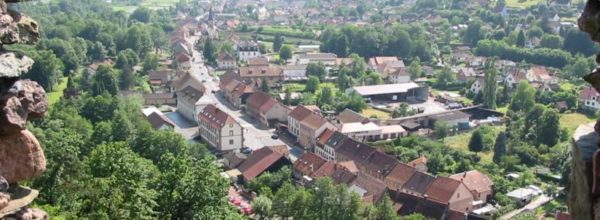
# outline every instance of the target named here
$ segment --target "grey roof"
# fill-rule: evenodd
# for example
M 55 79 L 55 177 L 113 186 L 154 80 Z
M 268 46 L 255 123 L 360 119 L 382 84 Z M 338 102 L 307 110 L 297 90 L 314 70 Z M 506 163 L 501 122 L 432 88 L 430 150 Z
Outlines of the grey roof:
M 455 111 L 451 112 L 448 112 L 434 115 L 430 116 L 431 118 L 435 120 L 448 121 L 466 118 L 468 119 L 471 115 L 465 113 L 461 111 Z
M 402 187 L 402 189 L 414 192 L 421 194 L 424 194 L 432 183 L 433 183 L 436 178 L 433 176 L 429 174 L 418 171 L 416 171 Z

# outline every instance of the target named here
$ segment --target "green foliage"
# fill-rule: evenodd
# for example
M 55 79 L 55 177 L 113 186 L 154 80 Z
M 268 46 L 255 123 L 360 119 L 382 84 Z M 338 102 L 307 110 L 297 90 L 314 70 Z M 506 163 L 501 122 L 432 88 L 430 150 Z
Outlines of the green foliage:
M 252 191 L 256 192 L 260 192 L 261 187 L 267 187 L 271 191 L 276 191 L 280 188 L 287 183 L 291 183 L 292 179 L 292 173 L 290 167 L 282 167 L 279 171 L 272 173 L 267 172 L 262 174 L 258 177 L 252 180 L 247 184 L 247 188 Z
M 450 68 L 451 67 L 445 66 L 442 70 L 437 78 L 436 86 L 440 88 L 445 88 L 455 81 L 455 75 Z
M 313 93 L 319 89 L 320 81 L 318 77 L 313 75 L 309 75 L 308 80 L 306 84 L 306 91 L 310 93 Z
M 47 91 L 52 91 L 54 87 L 58 80 L 62 75 L 63 64 L 56 56 L 53 52 L 45 50 L 38 51 L 34 51 L 28 52 L 29 56 L 34 60 L 34 63 L 31 70 L 22 77 L 27 78 L 33 80 L 37 82 Z
M 443 122 L 436 122 L 434 126 L 435 133 L 437 137 L 438 138 L 443 140 L 444 139 L 448 136 L 448 133 L 450 128 L 448 124 Z
M 281 54 L 280 48 L 281 50 L 283 42 L 284 41 L 281 35 L 280 34 L 276 34 L 273 41 L 273 50 L 276 51 L 280 51 Z
M 420 77 L 423 75 L 423 71 L 419 57 L 417 57 L 410 63 L 408 71 L 410 74 L 412 79 L 415 79 Z
M 494 152 L 493 161 L 496 163 L 500 163 L 502 159 L 502 157 L 506 154 L 507 150 L 506 142 L 507 140 L 506 133 L 504 132 L 500 132 L 502 133 L 499 133 L 495 141 L 494 146 Z
M 92 82 L 92 94 L 95 96 L 100 95 L 104 93 L 107 93 L 114 96 L 118 93 L 119 89 L 116 77 L 116 73 L 113 68 L 107 65 L 100 65 L 97 70 L 93 77 Z
M 203 50 L 203 55 L 204 59 L 210 63 L 215 63 L 216 61 L 217 55 L 217 51 L 216 47 L 212 41 L 211 39 L 206 39 L 204 43 Z
M 480 130 L 476 130 L 472 135 L 468 146 L 470 151 L 475 152 L 480 152 L 482 151 L 484 146 L 482 134 L 481 134 Z
M 513 95 L 511 103 L 509 107 L 511 110 L 516 112 L 519 111 L 528 111 L 535 103 L 535 90 L 529 83 L 525 81 L 521 81 L 517 86 L 517 88 L 515 94 Z
M 477 47 L 475 49 L 475 54 L 481 56 L 495 56 L 501 59 L 505 59 L 517 62 L 525 61 L 529 63 L 552 67 L 561 68 L 570 63 L 573 57 L 570 53 L 559 49 L 539 48 L 530 49 L 528 48 L 521 48 L 508 45 L 506 42 L 493 40 L 482 40 L 477 43 Z
M 326 78 L 327 72 L 325 68 L 324 64 L 319 62 L 320 63 L 309 63 L 306 68 L 306 72 L 307 76 L 315 76 L 319 79 L 322 80 Z
M 286 46 L 281 47 L 279 51 L 279 57 L 282 61 L 286 61 L 290 59 L 291 58 L 293 54 L 292 47 L 288 45 L 284 45 Z
M 496 77 L 498 73 L 498 71 L 495 67 L 495 60 L 492 59 L 491 61 L 486 61 L 485 68 L 485 72 L 483 90 L 483 103 L 487 108 L 494 109 L 497 107 L 496 98 L 497 86 Z

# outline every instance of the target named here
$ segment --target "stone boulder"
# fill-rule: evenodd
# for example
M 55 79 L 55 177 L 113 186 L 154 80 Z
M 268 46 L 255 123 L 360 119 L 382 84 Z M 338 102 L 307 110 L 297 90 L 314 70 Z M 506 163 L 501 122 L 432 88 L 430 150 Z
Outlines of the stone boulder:
M 36 42 L 39 40 L 40 36 L 37 23 L 29 17 L 17 12 L 8 9 L 7 5 L 4 1 L 0 1 L 0 46 L 4 44 L 13 44 L 20 43 L 31 44 Z M 6 1 L 9 2 L 18 2 L 16 1 Z
M 20 132 L 15 134 L 4 136 L 0 138 L 0 176 L 2 176 L 6 179 L 8 183 L 15 184 L 21 181 L 40 176 L 44 171 L 46 167 L 46 161 L 41 146 L 33 134 L 27 130 L 23 130 Z
M 26 129 L 26 122 L 29 117 L 40 117 L 44 115 L 48 108 L 47 99 L 45 91 L 37 82 L 29 80 L 21 80 L 14 83 L 5 94 L 0 94 L 0 125 L 0 136 L 14 134 Z
M 33 60 L 26 56 L 22 55 L 18 55 L 12 52 L 8 52 L 0 55 L 0 77 L 5 77 L 18 78 L 23 74 L 29 71 L 33 65 Z

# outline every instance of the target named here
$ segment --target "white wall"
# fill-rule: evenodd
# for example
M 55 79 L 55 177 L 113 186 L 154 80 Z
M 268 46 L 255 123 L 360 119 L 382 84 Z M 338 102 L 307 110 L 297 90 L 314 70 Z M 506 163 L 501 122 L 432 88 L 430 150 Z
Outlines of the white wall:
M 235 123 L 233 123 L 230 128 L 230 125 L 225 125 L 221 130 L 221 146 L 219 150 L 223 151 L 227 151 L 239 149 L 243 146 L 243 129 L 239 124 Z M 231 143 L 230 145 L 230 141 L 234 141 Z M 231 132 L 233 132 L 232 136 Z

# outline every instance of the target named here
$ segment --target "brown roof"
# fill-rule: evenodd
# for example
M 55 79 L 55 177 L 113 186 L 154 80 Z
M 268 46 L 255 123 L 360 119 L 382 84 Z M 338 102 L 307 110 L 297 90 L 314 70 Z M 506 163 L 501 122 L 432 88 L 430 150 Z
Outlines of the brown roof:
M 230 167 L 233 168 L 237 167 L 240 164 L 247 158 L 246 155 L 243 154 L 238 152 L 232 151 L 230 151 L 223 155 L 223 158 L 227 159 L 228 162 Z
M 359 173 L 356 178 L 352 183 L 351 186 L 354 185 L 359 187 L 365 190 L 367 192 L 363 196 L 363 201 L 375 203 L 379 201 L 383 195 L 385 195 L 387 188 L 385 184 L 377 179 L 373 178 L 361 173 Z
M 339 184 L 343 183 L 346 184 L 352 182 L 356 177 L 357 173 L 354 173 L 342 166 L 339 166 L 339 164 L 334 168 L 336 168 L 332 175 L 331 174 L 331 178 L 335 183 Z
M 236 123 L 235 119 L 222 110 L 211 104 L 209 104 L 201 110 L 198 116 L 199 120 L 208 122 L 212 127 L 217 128 L 221 128 L 227 124 L 234 123 Z
M 294 162 L 293 166 L 294 170 L 296 170 L 305 175 L 310 177 L 313 173 L 314 172 L 323 166 L 327 161 L 323 159 L 317 155 L 311 152 L 308 152 L 304 154 Z
M 301 105 L 293 109 L 288 116 L 298 121 L 302 121 L 305 118 L 314 113 L 309 109 Z
M 408 165 L 409 165 L 413 167 L 417 167 L 419 165 L 423 165 L 427 166 L 428 160 L 425 156 L 420 156 L 420 157 L 414 160 L 409 162 Z
M 203 92 L 198 90 L 195 88 L 191 86 L 188 86 L 183 89 L 177 92 L 177 97 L 180 98 L 186 99 L 187 101 L 191 103 L 195 103 L 203 96 Z
M 225 74 L 220 77 L 220 87 L 223 87 L 230 83 L 232 81 L 236 79 L 239 79 L 239 75 L 233 71 L 227 71 Z
M 243 162 L 239 165 L 237 169 L 241 172 L 244 178 L 249 181 L 253 179 L 259 175 L 267 170 L 278 161 L 283 158 L 285 158 L 281 154 L 274 151 L 267 147 L 264 147 L 255 151 Z
M 382 56 L 380 57 L 373 57 L 369 59 L 369 65 L 370 65 L 374 66 L 391 62 L 398 61 L 399 61 L 398 57 L 392 57 L 390 56 L 386 57 Z
M 160 84 L 165 84 L 168 82 L 169 76 L 170 75 L 172 74 L 173 70 L 167 69 L 163 70 L 152 70 L 148 72 L 149 81 L 151 82 L 155 81 L 159 81 Z
M 250 66 L 248 67 L 240 67 L 238 73 L 241 77 L 256 77 L 275 76 L 282 76 L 283 74 L 283 69 L 279 67 L 263 66 Z
M 374 148 L 368 145 L 354 140 L 350 138 L 346 138 L 348 139 L 344 139 L 342 143 L 340 143 L 340 146 L 336 149 L 336 153 L 349 159 L 355 161 L 355 163 L 360 164 L 360 162 L 368 158 L 375 150 Z
M 360 114 L 350 109 L 345 109 L 345 110 L 341 112 L 337 115 L 337 119 L 342 123 L 365 122 L 363 121 L 368 120 L 368 118 L 366 118 Z
M 226 52 L 221 52 L 217 58 L 217 60 L 223 61 L 226 60 L 232 61 L 231 60 L 235 61 L 236 60 L 235 57 L 234 57 L 230 54 Z
M 579 99 L 582 100 L 589 100 L 593 97 L 596 97 L 596 100 L 600 100 L 600 93 L 599 93 L 592 87 L 586 87 L 582 89 L 579 95 Z
M 178 53 L 180 54 L 176 54 L 175 59 L 177 62 L 181 63 L 191 61 L 191 57 L 188 55 L 184 53 Z
M 408 165 L 402 163 L 398 163 L 389 173 L 386 177 L 387 178 L 400 182 L 401 185 L 407 182 L 415 171 L 415 168 Z
M 368 169 L 380 175 L 385 176 L 389 174 L 391 170 L 395 167 L 398 162 L 396 158 L 385 153 L 379 151 L 375 151 L 367 157 L 364 161 L 355 161 L 360 165 L 358 166 L 363 166 Z
M 355 174 L 359 172 L 359 171 L 354 161 L 342 161 L 344 162 L 339 162 L 338 165 Z
M 572 219 L 569 213 L 557 212 L 555 216 L 555 220 L 570 220 Z
M 492 190 L 493 182 L 484 174 L 476 170 L 473 170 L 469 171 L 456 174 L 450 176 L 450 178 L 463 182 L 467 188 L 471 191 L 474 191 L 479 193 L 483 192 L 490 191 Z
M 246 107 L 249 109 L 253 109 L 261 113 L 265 113 L 278 103 L 275 99 L 268 94 L 264 92 L 260 91 L 258 91 L 250 95 L 246 101 Z
M 283 155 L 286 157 L 289 155 L 289 150 L 287 146 L 285 145 L 273 145 L 271 146 L 264 146 L 269 148 L 271 148 L 270 149 Z
M 165 125 L 166 125 L 172 128 L 175 127 L 174 123 L 169 119 L 165 116 L 156 112 L 154 112 L 147 116 L 147 119 L 153 128 L 158 129 Z
M 317 139 L 317 144 L 321 146 L 324 146 L 331 137 L 333 136 L 334 132 L 333 130 L 329 129 L 325 129 L 325 131 L 321 133 Z
M 254 93 L 254 88 L 251 86 L 247 85 L 243 83 L 238 83 L 236 87 L 231 91 L 234 97 L 239 97 L 245 94 L 252 93 Z
M 420 194 L 424 194 L 427 190 L 431 184 L 436 178 L 433 176 L 429 174 L 418 171 L 415 171 L 409 179 L 402 187 L 403 190 L 407 190 L 413 192 L 419 193 Z
M 336 166 L 334 161 L 328 161 L 324 164 L 317 170 L 312 174 L 312 178 L 323 177 L 327 176 L 328 177 L 332 175 L 333 175 Z
M 258 56 L 260 57 L 256 57 L 248 59 L 247 64 L 248 62 L 248 66 L 269 66 L 269 62 L 267 58 L 263 56 Z
M 319 115 L 315 114 L 310 114 L 302 120 L 300 122 L 301 124 L 306 126 L 312 129 L 317 129 L 324 125 L 324 124 L 329 123 L 326 119 Z
M 429 187 L 426 193 L 430 199 L 443 203 L 448 203 L 452 197 L 452 196 L 462 183 L 454 179 L 446 177 L 438 176 L 432 183 Z

